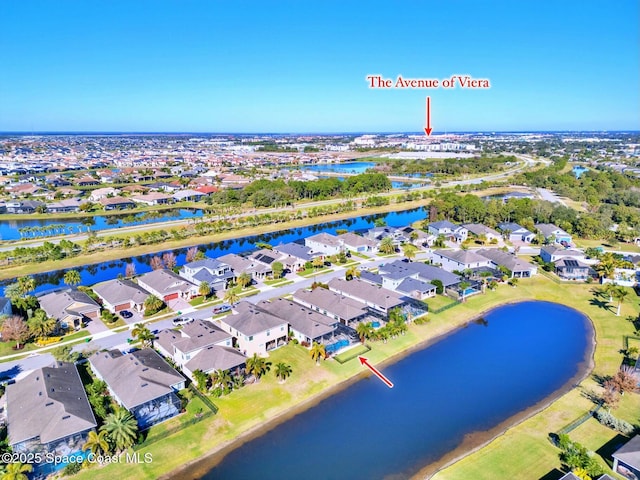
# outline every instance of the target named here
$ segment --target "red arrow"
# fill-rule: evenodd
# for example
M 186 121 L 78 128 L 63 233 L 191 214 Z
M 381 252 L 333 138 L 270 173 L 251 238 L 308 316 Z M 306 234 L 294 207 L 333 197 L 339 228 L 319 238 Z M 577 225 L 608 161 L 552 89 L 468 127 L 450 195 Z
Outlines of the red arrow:
M 358 358 L 361 364 L 364 365 L 368 368 L 381 380 L 390 388 L 393 388 L 394 384 L 389 380 L 379 371 L 374 367 L 368 363 L 368 359 L 364 357 L 360 356 Z
M 426 97 L 426 128 L 424 128 L 425 134 L 430 137 L 432 131 L 430 119 L 430 97 Z

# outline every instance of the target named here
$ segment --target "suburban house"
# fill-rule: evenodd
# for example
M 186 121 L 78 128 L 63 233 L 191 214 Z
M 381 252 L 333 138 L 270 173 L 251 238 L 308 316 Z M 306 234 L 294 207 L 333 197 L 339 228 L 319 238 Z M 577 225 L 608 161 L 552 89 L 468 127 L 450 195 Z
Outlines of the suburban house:
M 59 201 L 51 203 L 47 205 L 47 212 L 50 213 L 78 212 L 80 210 L 80 206 L 83 202 L 79 199 L 75 198 L 69 199 L 63 199 Z
M 530 243 L 535 237 L 535 234 L 531 232 L 525 228 L 516 223 L 508 222 L 503 222 L 498 225 L 498 228 L 502 234 L 505 239 L 511 241 Z
M 210 322 L 197 320 L 183 326 L 180 331 L 169 329 L 160 331 L 154 343 L 157 350 L 166 357 L 171 359 L 193 381 L 193 371 L 200 370 L 207 374 L 217 370 L 222 371 L 227 371 L 243 369 L 246 359 L 243 355 L 232 347 L 232 336 Z
M 348 232 L 338 236 L 344 247 L 355 252 L 362 253 L 368 253 L 366 252 L 375 253 L 377 250 L 377 246 L 378 242 L 372 240 L 356 234 L 352 232 Z
M 570 258 L 562 258 L 554 262 L 554 272 L 561 278 L 568 280 L 574 280 L 585 281 L 595 273 L 590 266 L 576 259 Z
M 181 190 L 177 191 L 173 194 L 173 198 L 176 202 L 189 201 L 193 202 L 197 202 L 208 196 L 207 194 L 202 192 L 190 189 Z
M 85 319 L 96 320 L 100 319 L 100 305 L 85 293 L 75 289 L 66 289 L 68 290 L 59 291 L 40 296 L 38 300 L 40 307 L 44 310 L 48 317 L 55 319 L 62 328 L 72 328 L 77 329 L 81 328 Z
M 270 264 L 266 264 L 259 261 L 252 257 L 245 257 L 231 253 L 218 258 L 219 261 L 230 266 L 236 276 L 245 273 L 249 273 L 255 280 L 260 280 L 264 279 L 273 273 Z
M 476 253 L 490 260 L 492 268 L 496 269 L 499 267 L 503 267 L 507 269 L 511 272 L 511 278 L 528 278 L 537 274 L 537 266 L 534 265 L 519 258 L 513 254 L 505 252 L 499 249 L 494 248 L 492 249 L 481 249 L 476 251 Z
M 400 229 L 404 236 L 409 239 L 409 242 L 417 246 L 432 246 L 437 238 L 437 236 L 412 227 L 407 226 Z
M 33 200 L 25 200 L 23 201 L 16 201 L 6 202 L 5 206 L 6 210 L 6 213 L 15 214 L 35 213 L 39 207 L 44 207 L 45 203 L 39 201 Z
M 159 298 L 165 302 L 182 298 L 188 300 L 199 294 L 197 286 L 181 277 L 168 269 L 158 269 L 143 275 L 138 278 L 139 285 L 153 295 Z
M 294 271 L 299 269 L 303 269 L 306 262 L 311 262 L 315 258 L 323 255 L 319 252 L 316 252 L 307 246 L 292 242 L 281 244 L 273 248 L 273 252 L 293 258 L 293 260 L 279 260 L 285 263 L 287 263 L 294 267 L 290 269 Z
M 303 344 L 310 345 L 314 342 L 323 344 L 327 344 L 334 341 L 335 337 L 336 325 L 339 321 L 322 314 L 293 301 L 282 298 L 277 298 L 270 301 L 260 301 L 257 306 L 286 321 L 294 338 Z
M 100 299 L 104 308 L 113 313 L 125 310 L 132 310 L 138 312 L 144 312 L 144 304 L 146 299 L 150 296 L 149 292 L 132 281 L 125 279 L 115 279 L 95 285 L 92 289 Z
M 370 272 L 362 272 L 361 276 L 361 280 L 382 285 L 382 287 L 419 300 L 435 296 L 437 288 L 436 286 L 420 278 L 420 272 L 416 269 L 410 268 L 412 262 L 396 261 L 380 266 L 378 275 L 371 275 Z
M 563 244 L 570 244 L 572 240 L 571 235 L 566 232 L 553 224 L 536 224 L 535 226 L 538 231 L 544 236 L 546 242 L 552 240 L 556 243 Z
M 491 264 L 490 260 L 480 255 L 472 250 L 434 250 L 431 256 L 433 263 L 437 263 L 441 264 L 443 269 L 450 272 L 457 271 L 461 272 L 465 270 L 483 267 L 489 267 Z
M 205 258 L 191 262 L 184 265 L 180 270 L 179 275 L 190 282 L 198 286 L 203 282 L 207 282 L 214 291 L 221 291 L 226 289 L 229 284 L 236 277 L 230 265 L 224 263 L 219 260 L 210 258 Z
M 501 239 L 502 237 L 499 232 L 493 229 L 482 224 L 477 224 L 472 223 L 468 224 L 464 224 L 463 227 L 467 229 L 475 238 L 481 238 L 483 235 L 487 242 L 491 243 L 495 243 Z
M 343 244 L 339 237 L 323 232 L 309 237 L 304 238 L 305 246 L 309 248 L 313 252 L 319 252 L 326 256 L 336 255 L 340 253 L 344 248 Z
M 365 320 L 369 314 L 365 304 L 359 301 L 324 288 L 316 288 L 312 290 L 300 289 L 294 293 L 293 300 L 298 303 L 334 319 L 345 325 L 353 327 L 357 324 Z
M 12 309 L 11 300 L 7 297 L 0 297 L 0 315 L 11 315 L 12 313 Z
M 131 196 L 131 198 L 134 202 L 138 203 L 142 203 L 150 206 L 174 203 L 174 198 L 170 195 L 165 194 L 158 192 L 149 192 L 142 195 Z
M 110 197 L 115 197 L 120 193 L 118 189 L 111 187 L 106 187 L 102 188 L 95 189 L 90 193 L 89 198 L 90 201 L 97 202 L 105 198 Z
M 287 322 L 260 307 L 245 301 L 241 301 L 234 308 L 234 314 L 217 319 L 222 328 L 233 336 L 233 346 L 238 348 L 245 355 L 250 357 L 254 354 L 265 355 L 271 350 L 278 348 L 286 344 L 288 335 L 288 326 Z
M 613 460 L 613 471 L 628 479 L 637 480 L 640 476 L 640 435 L 633 436 L 634 437 L 612 454 Z
M 543 261 L 548 262 L 555 262 L 558 260 L 565 258 L 571 258 L 576 260 L 583 261 L 586 259 L 585 253 L 581 251 L 572 249 L 567 249 L 560 247 L 552 245 L 546 245 L 541 247 L 540 252 L 540 256 Z
M 90 365 L 97 378 L 105 382 L 113 399 L 128 410 L 135 416 L 140 430 L 146 429 L 178 414 L 181 408 L 181 402 L 175 392 L 185 388 L 185 379 L 154 350 L 147 348 L 125 354 L 117 350 L 97 352 L 89 358 Z
M 103 198 L 98 201 L 103 206 L 104 210 L 121 210 L 126 209 L 135 208 L 136 204 L 131 200 L 127 198 L 117 196 L 115 197 Z
M 448 240 L 457 243 L 461 243 L 467 239 L 469 231 L 463 226 L 454 224 L 446 220 L 433 222 L 428 225 L 428 232 L 437 237 L 442 236 Z
M 81 450 L 87 439 L 88 433 L 96 428 L 97 424 L 76 366 L 72 363 L 58 362 L 52 366 L 36 369 L 15 383 L 6 386 L 6 411 L 8 442 L 14 452 L 49 453 L 60 455 L 74 453 Z
M 374 227 L 369 229 L 366 233 L 366 237 L 376 242 L 377 245 L 380 242 L 385 238 L 390 237 L 396 247 L 410 240 L 404 235 L 402 230 L 398 228 L 387 226 L 381 227 Z
M 407 299 L 399 294 L 390 290 L 372 284 L 358 279 L 347 281 L 341 278 L 333 278 L 328 285 L 330 290 L 340 294 L 359 301 L 363 303 L 372 310 L 387 317 L 391 309 L 398 307 L 402 307 L 407 304 Z

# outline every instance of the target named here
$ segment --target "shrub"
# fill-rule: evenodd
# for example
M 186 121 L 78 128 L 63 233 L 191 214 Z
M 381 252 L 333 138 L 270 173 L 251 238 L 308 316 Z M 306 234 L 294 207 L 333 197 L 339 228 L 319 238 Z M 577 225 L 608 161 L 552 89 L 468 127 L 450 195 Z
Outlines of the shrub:
M 600 423 L 621 433 L 628 436 L 632 435 L 635 431 L 635 427 L 629 423 L 623 420 L 616 417 L 609 412 L 605 410 L 600 409 L 595 413 L 595 417 Z

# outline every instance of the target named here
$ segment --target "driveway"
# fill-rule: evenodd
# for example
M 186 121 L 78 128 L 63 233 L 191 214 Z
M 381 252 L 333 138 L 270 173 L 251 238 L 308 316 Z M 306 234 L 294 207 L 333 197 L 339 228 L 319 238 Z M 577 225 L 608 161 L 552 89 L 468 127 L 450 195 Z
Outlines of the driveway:
M 179 312 L 191 309 L 192 307 L 188 302 L 181 298 L 176 299 L 168 301 L 167 304 L 169 308 L 175 312 Z

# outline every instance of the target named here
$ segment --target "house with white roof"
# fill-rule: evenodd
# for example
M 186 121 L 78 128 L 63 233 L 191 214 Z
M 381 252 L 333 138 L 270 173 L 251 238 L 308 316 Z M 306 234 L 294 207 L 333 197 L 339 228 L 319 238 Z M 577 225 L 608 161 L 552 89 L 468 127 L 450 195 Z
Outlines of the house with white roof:
M 310 248 L 312 252 L 320 253 L 326 256 L 337 255 L 345 248 L 339 237 L 323 232 L 304 239 L 306 247 Z
M 472 269 L 482 267 L 488 267 L 491 265 L 491 261 L 471 250 L 434 250 L 431 256 L 433 263 L 441 264 L 443 269 L 450 272 L 457 271 L 461 272 L 468 269 Z
M 99 298 L 103 307 L 112 313 L 116 313 L 125 310 L 131 310 L 142 313 L 145 309 L 144 304 L 150 293 L 139 285 L 127 279 L 115 279 L 92 286 L 93 291 Z

